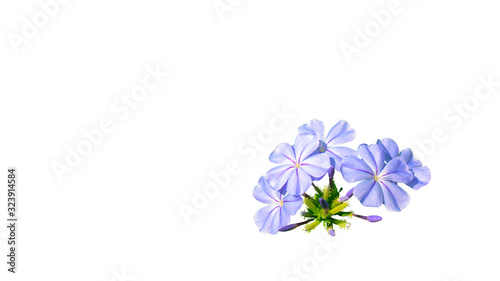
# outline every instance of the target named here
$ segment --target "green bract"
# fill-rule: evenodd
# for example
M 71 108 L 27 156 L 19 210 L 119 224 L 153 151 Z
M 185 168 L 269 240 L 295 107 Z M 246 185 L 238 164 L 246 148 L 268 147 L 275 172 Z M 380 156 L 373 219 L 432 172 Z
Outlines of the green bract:
M 306 232 L 310 232 L 322 223 L 327 231 L 333 230 L 333 226 L 336 225 L 342 229 L 346 229 L 350 227 L 350 224 L 346 218 L 352 218 L 353 212 L 344 210 L 350 205 L 347 201 L 343 202 L 339 202 L 340 192 L 343 190 L 337 188 L 333 179 L 331 179 L 330 182 L 323 190 L 313 184 L 315 193 L 312 197 L 304 193 L 304 203 L 306 206 L 306 211 L 302 212 L 301 215 L 310 222 L 305 227 Z

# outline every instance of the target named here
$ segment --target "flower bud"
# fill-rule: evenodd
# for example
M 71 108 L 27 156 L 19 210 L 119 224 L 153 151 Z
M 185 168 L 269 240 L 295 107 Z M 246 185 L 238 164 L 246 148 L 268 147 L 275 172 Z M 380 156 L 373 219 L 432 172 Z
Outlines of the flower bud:
M 353 216 L 354 216 L 358 218 L 366 220 L 370 222 L 378 222 L 382 220 L 382 217 L 373 215 L 371 216 L 363 216 L 354 214 Z
M 370 222 L 377 222 L 382 220 L 382 217 L 378 216 L 368 216 L 367 220 Z
M 286 232 L 294 229 L 300 226 L 297 224 L 291 224 L 286 226 L 285 226 L 278 230 L 281 232 Z
M 350 190 L 349 190 L 345 196 L 339 198 L 339 202 L 341 202 L 341 203 L 346 201 L 350 199 L 353 195 L 354 188 Z
M 292 224 L 285 226 L 279 229 L 280 232 L 286 232 L 294 229 L 302 225 L 309 223 L 310 222 L 314 220 L 312 219 L 310 219 L 303 222 Z
M 328 172 L 328 174 L 330 182 L 332 181 L 335 173 L 335 167 L 334 166 L 330 167 L 330 168 Z
M 328 212 L 329 208 L 329 204 L 328 203 L 325 199 L 321 198 L 319 200 L 321 206 L 324 210 Z
M 333 236 L 336 236 L 336 234 L 334 230 L 332 229 L 334 228 L 328 228 L 328 232 L 331 236 L 335 237 Z

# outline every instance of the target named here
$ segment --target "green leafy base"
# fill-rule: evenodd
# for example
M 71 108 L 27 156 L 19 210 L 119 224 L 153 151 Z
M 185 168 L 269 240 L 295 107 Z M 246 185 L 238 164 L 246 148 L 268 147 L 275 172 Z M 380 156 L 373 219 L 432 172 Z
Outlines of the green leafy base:
M 305 231 L 309 233 L 322 223 L 327 231 L 333 230 L 334 225 L 336 225 L 342 229 L 348 229 L 351 224 L 346 220 L 352 218 L 354 212 L 348 211 L 344 211 L 349 205 L 348 201 L 342 202 L 339 201 L 340 193 L 342 192 L 342 188 L 338 189 L 333 179 L 331 179 L 329 185 L 322 190 L 313 183 L 313 186 L 316 193 L 312 197 L 304 193 L 304 202 L 307 207 L 305 211 L 300 214 L 309 222 L 305 227 Z M 323 208 L 320 202 L 320 198 L 323 198 L 328 204 L 328 209 Z

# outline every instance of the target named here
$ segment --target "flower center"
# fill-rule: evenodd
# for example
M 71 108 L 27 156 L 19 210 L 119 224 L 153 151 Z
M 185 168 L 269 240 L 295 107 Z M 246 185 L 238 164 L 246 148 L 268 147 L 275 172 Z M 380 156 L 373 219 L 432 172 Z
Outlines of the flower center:
M 300 163 L 296 163 L 294 167 L 297 168 L 298 168 L 302 165 Z
M 378 182 L 379 180 L 380 182 L 380 179 L 378 175 L 375 175 L 374 178 L 374 180 Z
M 325 142 L 321 141 L 320 142 L 318 149 L 320 153 L 324 153 L 327 149 L 327 146 Z
M 282 201 L 284 200 L 280 200 L 278 203 L 279 206 L 282 207 L 284 202 Z

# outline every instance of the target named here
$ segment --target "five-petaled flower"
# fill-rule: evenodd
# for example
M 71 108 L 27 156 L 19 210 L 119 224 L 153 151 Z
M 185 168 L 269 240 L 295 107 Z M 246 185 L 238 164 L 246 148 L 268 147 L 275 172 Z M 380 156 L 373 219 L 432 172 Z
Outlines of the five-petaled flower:
M 396 157 L 385 163 L 386 155 L 384 147 L 378 143 L 371 145 L 363 144 L 359 146 L 358 152 L 362 159 L 352 156 L 348 156 L 341 162 L 341 172 L 345 180 L 351 183 L 361 181 L 354 188 L 353 192 L 355 197 L 365 206 L 370 207 L 378 207 L 384 204 L 389 211 L 400 211 L 406 207 L 410 201 L 410 195 L 396 184 L 399 183 L 410 183 L 414 177 L 408 166 L 401 157 Z
M 283 192 L 277 191 L 271 188 L 265 177 L 261 177 L 257 186 L 254 188 L 253 193 L 254 198 L 263 203 L 268 204 L 268 205 L 258 210 L 254 217 L 255 223 L 259 228 L 260 232 L 265 233 L 276 234 L 279 230 L 281 228 L 290 222 L 290 216 L 295 215 L 297 211 L 301 208 L 303 200 L 301 196 L 288 195 L 284 196 Z
M 269 182 L 272 188 L 276 190 L 281 190 L 286 184 L 286 192 L 293 195 L 300 195 L 306 192 L 311 185 L 313 180 L 321 179 L 328 171 L 330 167 L 330 159 L 325 153 L 314 154 L 319 145 L 319 139 L 314 135 L 304 134 L 300 134 L 296 139 L 293 147 L 286 143 L 279 144 L 269 158 L 271 162 L 281 165 L 269 170 L 266 174 L 266 178 Z
M 338 172 L 340 170 L 340 166 L 342 159 L 349 155 L 357 156 L 356 150 L 347 147 L 337 146 L 351 141 L 355 138 L 356 134 L 347 121 L 341 120 L 333 126 L 325 137 L 324 134 L 325 130 L 323 122 L 316 119 L 313 119 L 307 124 L 302 125 L 299 129 L 299 134 L 307 134 L 314 135 L 319 139 L 320 143 L 317 153 L 326 153 L 331 159 L 332 164 Z
M 395 141 L 389 138 L 386 138 L 377 142 L 382 145 L 385 151 L 386 155 L 386 161 L 390 161 L 390 160 L 399 156 L 403 159 L 413 173 L 414 177 L 412 181 L 405 184 L 407 185 L 415 190 L 418 190 L 429 183 L 431 179 L 431 173 L 429 168 L 422 165 L 420 161 L 415 159 L 412 151 L 409 147 L 405 149 L 400 152 L 399 147 Z

